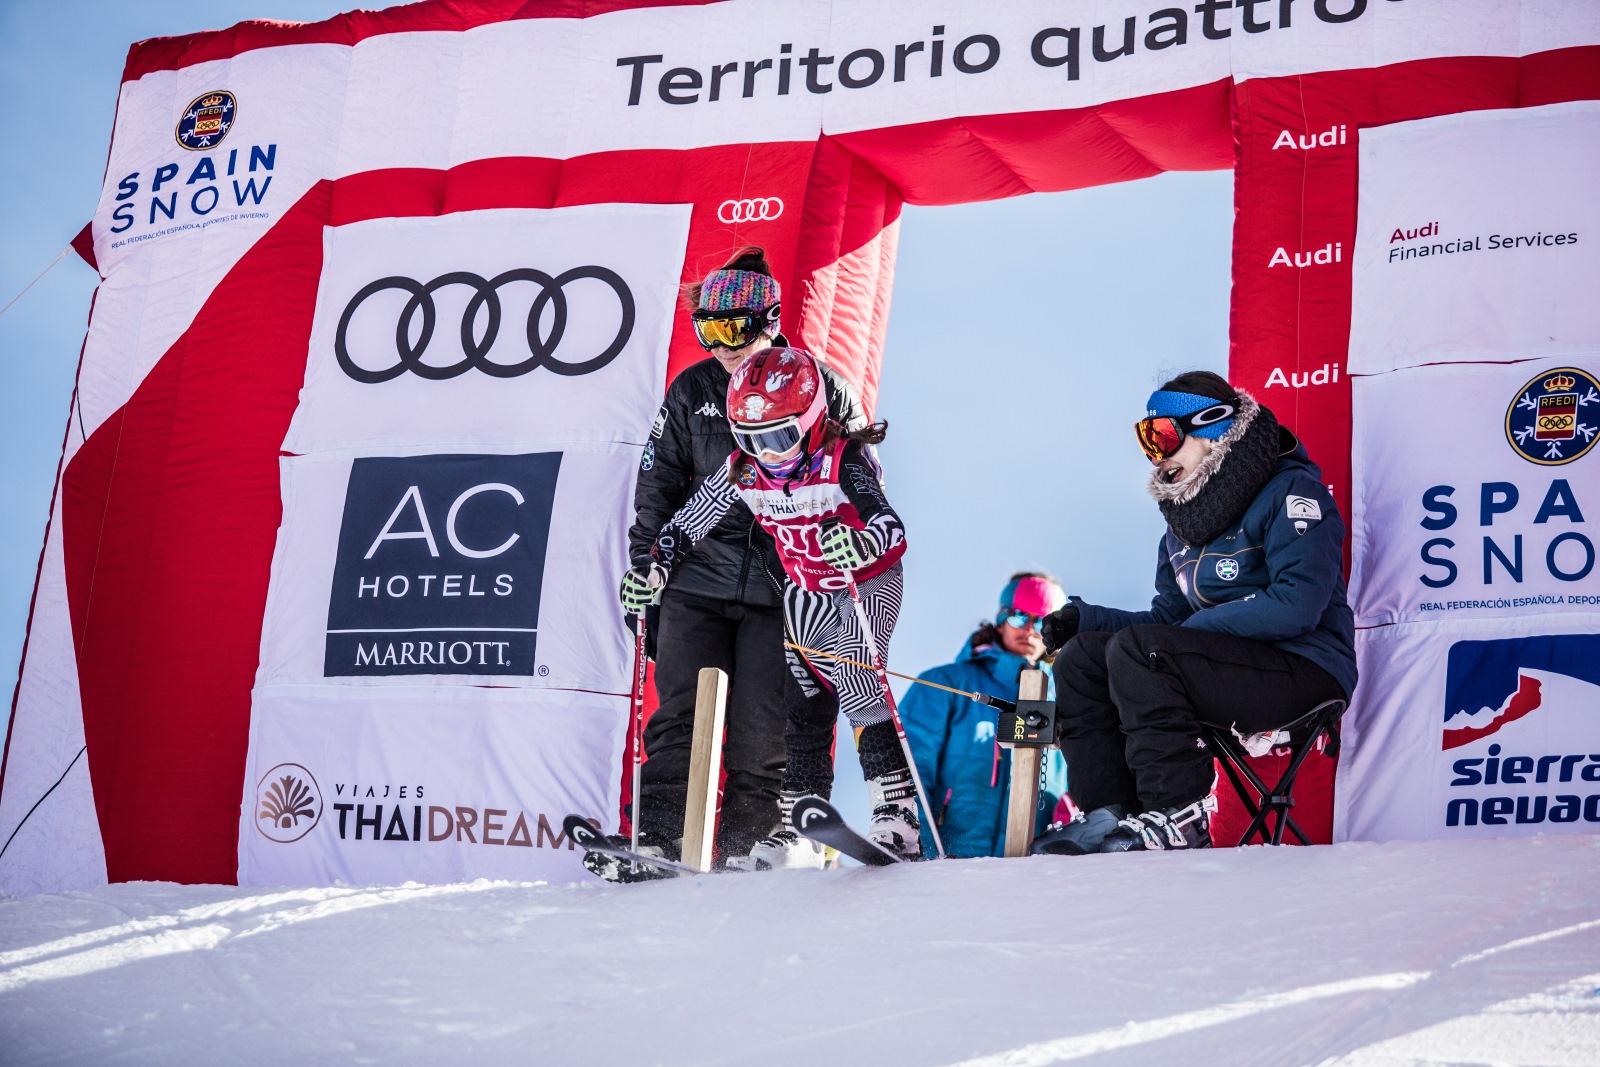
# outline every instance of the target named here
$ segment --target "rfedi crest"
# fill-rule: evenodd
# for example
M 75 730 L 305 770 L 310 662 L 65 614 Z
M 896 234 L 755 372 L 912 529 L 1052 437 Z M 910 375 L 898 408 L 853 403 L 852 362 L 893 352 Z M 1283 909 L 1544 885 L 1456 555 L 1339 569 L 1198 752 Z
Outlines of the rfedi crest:
M 1560 465 L 1572 462 L 1587 453 L 1600 435 L 1600 385 L 1594 376 L 1578 368 L 1567 367 L 1543 372 L 1525 384 L 1507 408 L 1505 427 L 1508 444 L 1523 458 L 1540 465 Z
M 257 784 L 255 809 L 257 829 L 270 840 L 281 843 L 296 842 L 317 825 L 323 812 L 323 798 L 313 775 L 304 766 L 294 763 L 282 763 L 269 770 Z
M 1239 565 L 1237 561 L 1231 558 L 1223 558 L 1218 561 L 1215 567 L 1216 573 L 1221 579 L 1230 581 L 1236 578 L 1239 572 Z
M 195 99 L 181 114 L 175 130 L 175 139 L 180 146 L 187 150 L 198 151 L 213 148 L 220 144 L 234 125 L 236 110 L 236 99 L 231 92 L 218 90 L 205 93 Z

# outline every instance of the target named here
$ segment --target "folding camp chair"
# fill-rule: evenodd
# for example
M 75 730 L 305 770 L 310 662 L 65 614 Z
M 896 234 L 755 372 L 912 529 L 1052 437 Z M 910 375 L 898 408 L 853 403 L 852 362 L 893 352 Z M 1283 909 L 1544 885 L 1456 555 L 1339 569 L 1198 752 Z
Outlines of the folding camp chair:
M 1337 756 L 1339 744 L 1339 721 L 1347 705 L 1345 700 L 1330 700 L 1316 706 L 1304 715 L 1275 732 L 1288 737 L 1285 743 L 1290 748 L 1290 763 L 1271 790 L 1251 765 L 1249 755 L 1240 739 L 1230 728 L 1201 724 L 1202 735 L 1207 746 L 1222 767 L 1252 821 L 1237 843 L 1243 846 L 1259 833 L 1263 844 L 1281 845 L 1286 826 L 1304 846 L 1312 843 L 1291 815 L 1295 780 L 1304 762 L 1325 734 L 1327 741 L 1325 750 L 1329 756 Z M 1268 833 L 1268 818 L 1277 815 Z

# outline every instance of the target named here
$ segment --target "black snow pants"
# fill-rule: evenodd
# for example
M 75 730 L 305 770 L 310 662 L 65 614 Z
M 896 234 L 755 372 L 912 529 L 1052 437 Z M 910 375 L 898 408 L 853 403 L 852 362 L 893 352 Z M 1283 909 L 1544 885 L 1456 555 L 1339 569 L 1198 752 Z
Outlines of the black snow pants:
M 674 839 L 682 836 L 699 669 L 718 666 L 729 675 L 723 762 L 725 778 L 715 847 L 723 856 L 746 855 L 755 842 L 771 833 L 780 821 L 778 795 L 785 764 L 785 731 L 794 702 L 820 703 L 815 715 L 831 725 L 838 712 L 832 695 L 811 684 L 809 701 L 793 678 L 786 656 L 782 607 L 745 604 L 677 592 L 668 587 L 662 601 L 656 639 L 656 686 L 659 702 L 644 731 L 645 763 L 641 772 L 640 829 Z
M 1069 794 L 1083 811 L 1120 803 L 1130 813 L 1172 809 L 1201 798 L 1211 790 L 1215 775 L 1212 757 L 1201 739 L 1198 723 L 1234 728 L 1243 735 L 1274 730 L 1298 718 L 1322 701 L 1347 697 L 1334 678 L 1309 659 L 1262 642 L 1183 626 L 1135 625 L 1114 633 L 1084 632 L 1071 639 L 1054 660 L 1060 746 L 1068 766 Z

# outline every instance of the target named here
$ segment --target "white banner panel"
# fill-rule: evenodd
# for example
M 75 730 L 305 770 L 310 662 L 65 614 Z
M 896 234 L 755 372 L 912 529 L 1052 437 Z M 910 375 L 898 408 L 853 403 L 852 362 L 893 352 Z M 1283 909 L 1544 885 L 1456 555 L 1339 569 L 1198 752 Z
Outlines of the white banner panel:
M 373 220 L 324 230 L 324 256 L 305 379 L 281 463 L 283 506 L 264 619 L 239 846 L 240 882 L 277 883 L 579 877 L 581 870 L 559 827 L 569 813 L 614 820 L 632 659 L 615 601 L 640 450 L 660 402 L 690 213 L 688 205 L 606 205 L 547 210 L 496 210 Z
M 638 449 L 625 444 L 596 449 L 521 453 L 422 453 L 412 449 L 385 456 L 295 456 L 283 459 L 283 518 L 272 568 L 256 686 L 331 680 L 348 685 L 413 685 L 423 676 L 460 685 L 517 685 L 627 693 L 631 644 L 614 603 L 624 564 Z
M 1352 269 L 1353 315 L 1347 368 L 1351 374 L 1368 374 L 1425 363 L 1520 358 L 1560 353 L 1600 353 L 1600 301 L 1594 300 L 1593 281 L 1600 268 L 1600 102 L 1585 101 L 1537 107 L 1464 113 L 1361 130 L 1358 229 Z
M 1453 617 L 1549 616 L 1596 609 L 1600 602 L 1600 572 L 1595 569 L 1600 537 L 1600 357 L 1595 355 L 1500 364 L 1425 366 L 1353 380 L 1352 460 L 1354 473 L 1352 602 L 1358 626 Z
M 1336 838 L 1377 840 L 1499 835 L 1597 827 L 1600 819 L 1600 731 L 1600 570 L 1596 570 L 1600 483 L 1600 308 L 1590 290 L 1600 268 L 1600 104 L 1586 102 L 1439 117 L 1363 131 L 1351 328 L 1353 522 L 1351 587 L 1361 679 L 1345 728 L 1337 796 Z
M 26 668 L 17 685 L 16 706 L 27 711 L 11 719 L 5 778 L 7 803 L 0 810 L 0 844 L 5 845 L 5 862 L 0 864 L 0 892 L 13 896 L 91 887 L 106 883 L 106 860 L 91 781 L 73 635 L 67 602 L 62 543 L 61 498 L 58 490 L 46 541 L 26 648 Z M 49 802 L 33 807 L 37 799 L 49 796 Z
M 488 445 L 628 440 L 642 445 L 664 390 L 668 346 L 686 245 L 690 205 L 597 204 L 547 210 L 507 209 L 461 212 L 435 217 L 378 219 L 325 229 L 324 256 L 304 388 L 283 448 L 296 454 L 338 448 L 425 444 L 469 451 Z
M 435 453 L 412 449 L 381 456 L 354 456 L 345 452 L 281 459 L 285 506 L 268 592 L 257 686 L 326 681 L 352 685 L 414 685 L 427 679 L 624 693 L 629 689 L 631 648 L 614 598 L 624 564 L 638 449 L 630 445 L 602 445 L 589 449 L 501 453 Z
M 451 882 L 481 878 L 572 880 L 586 878 L 578 851 L 560 835 L 566 814 L 583 813 L 613 831 L 619 803 L 618 774 L 626 730 L 626 698 L 584 693 L 459 687 L 368 690 L 280 686 L 256 692 L 239 836 L 239 884 L 264 885 L 355 883 Z
M 1337 840 L 1388 840 L 1600 830 L 1600 617 L 1600 613 L 1552 617 L 1405 624 L 1357 630 L 1361 680 L 1352 709 L 1345 719 L 1336 814 Z

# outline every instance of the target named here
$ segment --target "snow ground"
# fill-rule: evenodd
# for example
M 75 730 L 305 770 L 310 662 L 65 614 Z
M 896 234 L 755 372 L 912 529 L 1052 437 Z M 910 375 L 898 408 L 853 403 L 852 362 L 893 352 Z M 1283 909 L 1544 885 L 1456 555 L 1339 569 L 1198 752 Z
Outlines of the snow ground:
M 1600 1066 L 1600 835 L 1548 835 L 1525 839 L 931 863 L 899 868 L 713 876 L 632 886 L 507 884 L 270 890 L 138 882 L 61 895 L 0 900 L 0 1063 L 432 1063 L 843 1064 L 1022 1067 L 1052 1063 L 1406 1067 L 1445 1064 Z

